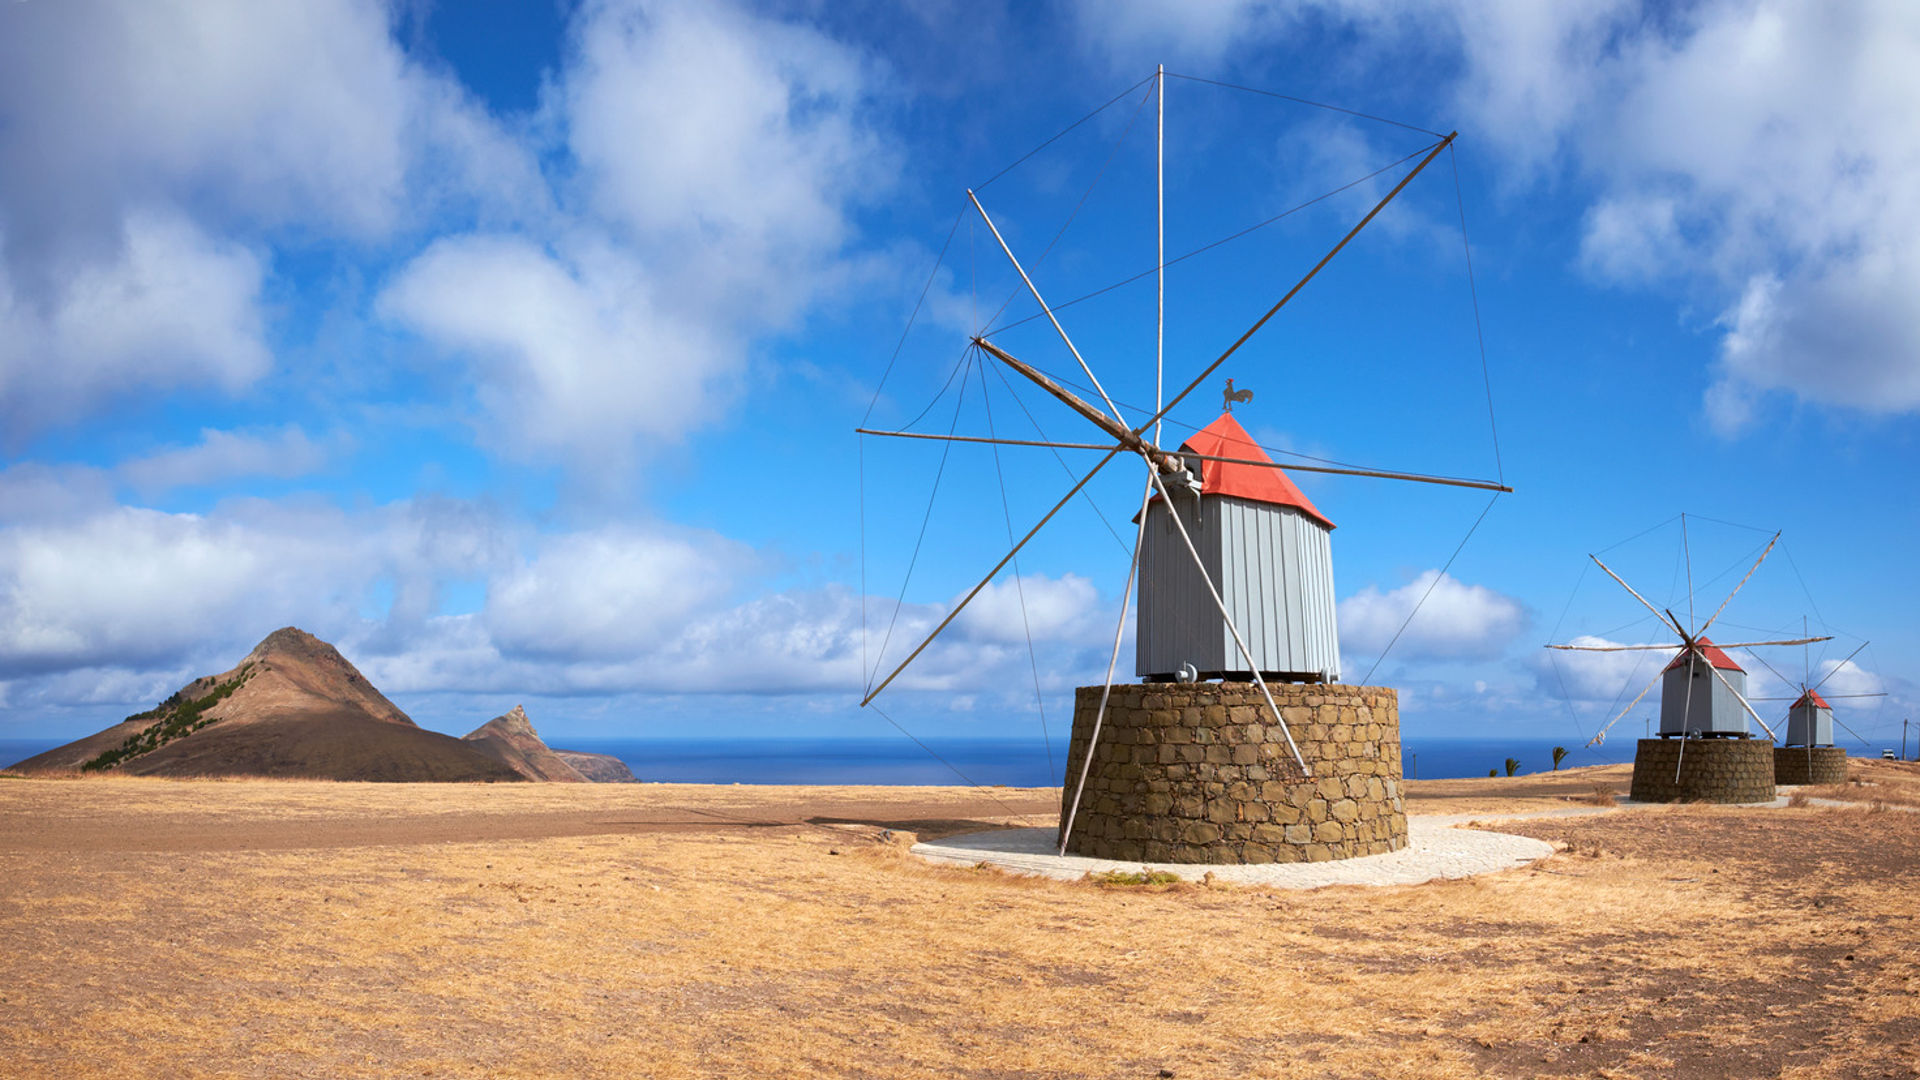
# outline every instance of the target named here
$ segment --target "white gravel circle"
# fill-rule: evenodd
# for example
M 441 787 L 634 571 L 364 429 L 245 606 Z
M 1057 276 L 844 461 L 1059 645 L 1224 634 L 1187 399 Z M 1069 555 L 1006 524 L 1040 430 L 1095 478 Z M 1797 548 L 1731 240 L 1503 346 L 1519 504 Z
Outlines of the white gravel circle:
M 1322 863 L 1284 863 L 1249 865 L 1215 865 L 1125 862 L 1055 854 L 1056 836 L 1054 829 L 1026 828 L 960 835 L 914 845 L 910 852 L 934 863 L 971 866 L 983 863 L 1016 874 L 1075 881 L 1088 873 L 1152 871 L 1169 873 L 1195 882 L 1210 872 L 1218 882 L 1292 889 L 1311 889 L 1334 885 L 1390 886 L 1464 877 L 1521 867 L 1555 853 L 1553 844 L 1528 837 L 1456 827 L 1465 820 L 1497 820 L 1489 816 L 1409 816 L 1409 845 L 1398 852 Z

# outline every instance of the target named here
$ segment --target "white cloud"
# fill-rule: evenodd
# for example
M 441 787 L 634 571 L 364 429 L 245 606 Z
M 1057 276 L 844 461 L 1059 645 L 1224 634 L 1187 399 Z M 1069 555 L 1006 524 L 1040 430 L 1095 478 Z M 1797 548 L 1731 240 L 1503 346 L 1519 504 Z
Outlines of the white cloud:
M 253 383 L 271 364 L 257 307 L 263 273 L 259 258 L 242 246 L 213 239 L 181 219 L 138 214 L 128 218 L 121 248 L 109 258 L 91 262 L 66 279 L 47 301 L 35 301 L 0 265 L 0 420 L 14 439 L 82 413 L 97 401 L 173 385 L 206 385 L 231 392 Z
M 579 54 L 565 82 L 571 145 L 591 179 L 596 204 L 605 216 L 644 234 L 696 237 L 725 246 L 732 255 L 754 249 L 757 263 L 777 259 L 781 249 L 832 250 L 846 239 L 845 206 L 888 181 L 891 164 L 860 115 L 871 75 L 861 54 L 807 27 L 747 15 L 728 5 L 608 0 L 590 5 L 578 31 Z
M 1813 680 L 1823 695 L 1877 694 L 1885 692 L 1888 688 L 1878 676 L 1864 669 L 1850 659 L 1845 661 L 1825 660 L 1819 666 Z
M 546 541 L 534 557 L 497 579 L 490 588 L 485 619 L 493 640 L 507 652 L 528 656 L 626 660 L 651 652 L 683 628 L 700 610 L 713 608 L 733 589 L 735 573 L 750 561 L 745 549 L 714 534 L 675 534 L 626 528 L 560 535 Z
M 971 640 L 1023 646 L 1030 636 L 1037 641 L 1054 640 L 1086 629 L 1099 595 L 1090 580 L 1068 572 L 1057 579 L 1041 575 L 1027 575 L 1017 582 L 1010 578 L 986 585 L 956 620 L 956 628 Z
M 1883 414 L 1920 411 L 1920 214 L 1920 134 L 1908 107 L 1920 94 L 1920 7 L 1904 0 L 1868 0 L 1839 6 L 1800 0 L 1707 0 L 1675 10 L 1629 0 L 1559 2 L 1439 0 L 1390 7 L 1367 0 L 1282 4 L 1244 0 L 1201 7 L 1158 0 L 1079 5 L 1081 34 L 1096 50 L 1145 63 L 1165 48 L 1219 60 L 1252 53 L 1308 15 L 1357 32 L 1365 64 L 1393 64 L 1399 48 L 1450 43 L 1461 63 L 1451 94 L 1469 134 L 1496 144 L 1516 175 L 1551 183 L 1564 171 L 1593 185 L 1578 261 L 1602 281 L 1692 292 L 1694 302 L 1723 310 L 1723 336 L 1704 403 L 1709 421 L 1725 435 L 1747 429 L 1770 394 L 1784 391 L 1807 401 Z
M 1683 243 L 1677 222 L 1678 204 L 1672 197 L 1646 195 L 1630 198 L 1611 197 L 1600 200 L 1587 210 L 1581 247 L 1582 262 L 1593 275 L 1621 283 L 1656 278 L 1667 271 L 1667 255 Z
M 0 526 L 16 523 L 47 523 L 75 520 L 114 505 L 114 494 L 110 476 L 106 471 L 83 465 L 49 465 L 33 462 L 24 462 L 0 469 Z
M 120 464 L 115 472 L 137 490 L 148 496 L 175 488 L 206 485 L 243 477 L 295 478 L 323 469 L 331 454 L 326 441 L 314 441 L 299 426 L 290 426 L 252 431 L 202 430 L 200 443 L 164 448 Z
M 374 0 L 333 0 L 286 7 L 202 0 L 123 0 L 83 4 L 15 4 L 6 9 L 0 40 L 0 158 L 10 182 L 0 189 L 0 213 L 21 233 L 15 259 L 67 253 L 75 239 L 112 235 L 125 208 L 159 199 L 212 214 L 270 225 L 321 226 L 364 238 L 381 237 L 401 224 L 411 198 L 410 175 L 432 161 L 488 166 L 491 186 L 525 179 L 527 165 L 499 152 L 504 141 L 474 123 L 475 112 L 457 88 L 411 64 L 390 32 L 387 6 Z
M 0 669 L 15 701 L 68 706 L 152 699 L 198 674 L 225 668 L 273 628 L 293 623 L 334 642 L 382 688 L 395 693 L 476 692 L 570 696 L 632 693 L 854 695 L 862 680 L 862 601 L 840 585 L 753 591 L 764 564 L 757 552 L 709 533 L 631 525 L 529 536 L 473 504 L 427 498 L 350 511 L 297 499 L 277 502 L 250 499 L 226 503 L 201 516 L 102 505 L 57 507 L 49 520 L 0 523 Z M 1016 602 L 996 590 L 977 620 L 943 634 L 892 687 L 891 695 L 994 689 L 998 697 L 1025 707 L 1031 675 Z M 1085 580 L 1069 576 L 1027 582 L 1044 685 L 1053 694 L 1093 678 L 1080 632 L 1096 598 Z M 900 612 L 886 666 L 888 670 L 945 615 L 943 606 L 910 604 Z M 477 581 L 486 589 L 482 610 L 447 614 L 439 599 L 447 583 Z M 892 601 L 869 597 L 866 662 L 875 665 Z
M 352 511 L 300 498 L 279 502 L 249 499 L 223 504 L 207 514 L 177 514 L 120 506 L 57 506 L 49 518 L 0 524 L 0 672 L 48 674 L 85 668 L 174 671 L 185 665 L 230 662 L 274 628 L 293 623 L 335 641 L 351 634 L 379 648 L 387 622 L 419 621 L 432 613 L 441 582 L 506 574 L 513 566 L 513 544 L 491 515 L 471 505 L 423 499 Z M 392 587 L 393 611 L 370 623 L 366 614 L 382 584 Z M 407 610 L 410 597 L 425 610 Z
M 291 607 L 310 614 L 341 605 L 327 601 L 341 579 L 352 580 L 355 548 L 334 514 L 297 515 L 268 534 L 256 523 L 123 508 L 65 525 L 16 526 L 0 532 L 0 669 L 49 671 L 78 666 L 124 665 L 138 668 L 169 663 L 206 646 L 210 626 L 222 637 L 249 618 L 271 622 L 274 612 Z
M 1661 672 L 1679 650 L 1662 646 L 1654 649 L 1636 649 L 1632 651 L 1589 651 L 1543 650 L 1529 661 L 1542 691 L 1558 697 L 1562 694 L 1580 702 L 1617 702 L 1622 707 Z M 1619 642 L 1597 636 L 1579 635 L 1565 644 L 1590 647 L 1655 644 Z M 1657 703 L 1657 687 L 1653 692 L 1653 700 Z
M 1394 646 L 1394 655 L 1404 659 L 1482 659 L 1496 657 L 1527 624 L 1528 616 L 1520 602 L 1485 586 L 1469 585 L 1430 569 L 1402 587 L 1386 592 L 1371 584 L 1338 603 L 1338 622 L 1343 652 L 1378 656 L 1425 595 L 1425 602 Z
M 78 417 L 131 392 L 205 387 L 232 393 L 257 382 L 270 368 L 261 298 L 273 239 L 305 245 L 337 238 L 368 244 L 423 225 L 444 205 L 501 221 L 541 214 L 545 197 L 531 153 L 494 125 L 454 82 L 411 64 L 390 33 L 387 8 L 373 0 L 332 0 L 286 8 L 234 2 L 107 0 L 81 4 L 12 4 L 0 9 L 0 208 L 0 419 L 13 437 Z
M 674 440 L 709 417 L 746 365 L 747 344 L 848 283 L 886 272 L 873 258 L 850 254 L 849 211 L 891 185 L 896 164 L 868 113 L 873 70 L 863 56 L 807 27 L 745 14 L 731 6 L 606 1 L 584 6 L 573 27 L 574 51 L 555 98 L 567 146 L 579 164 L 579 191 L 542 235 L 471 235 L 439 240 L 398 274 L 378 303 L 383 315 L 472 362 L 480 376 L 479 402 L 498 428 L 512 431 L 500 444 L 613 471 L 646 451 L 644 442 Z
M 1072 16 L 1078 33 L 1108 59 L 1131 68 L 1162 60 L 1216 63 L 1235 45 L 1266 39 L 1293 24 L 1295 12 L 1312 5 L 1282 5 L 1250 0 L 1218 0 L 1197 4 L 1182 0 L 1080 0 L 1072 6 Z
M 569 262 L 519 238 L 470 236 L 439 241 L 403 270 L 378 301 L 381 312 L 469 359 L 480 378 L 476 393 L 493 422 L 481 435 L 492 452 L 520 458 L 571 451 L 605 466 L 617 466 L 634 455 L 633 437 L 672 440 L 709 415 L 708 386 L 743 362 L 739 341 L 720 337 L 658 300 L 654 278 L 633 256 L 599 247 Z

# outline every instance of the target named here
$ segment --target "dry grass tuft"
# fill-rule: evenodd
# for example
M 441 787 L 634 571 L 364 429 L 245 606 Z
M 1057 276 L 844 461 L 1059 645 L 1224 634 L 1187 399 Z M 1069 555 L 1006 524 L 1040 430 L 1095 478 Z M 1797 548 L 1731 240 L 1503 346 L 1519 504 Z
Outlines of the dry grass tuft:
M 1845 784 L 1801 788 L 1811 797 L 1854 802 L 1881 802 L 1893 806 L 1920 808 L 1920 762 L 1905 762 L 1874 759 L 1849 759 L 1849 781 Z
M 1151 871 L 1143 869 L 1139 871 L 1114 870 L 1101 873 L 1088 873 L 1082 880 L 1089 884 L 1102 888 L 1125 887 L 1155 887 L 1158 892 L 1165 888 L 1183 884 L 1183 880 L 1179 875 L 1164 871 Z

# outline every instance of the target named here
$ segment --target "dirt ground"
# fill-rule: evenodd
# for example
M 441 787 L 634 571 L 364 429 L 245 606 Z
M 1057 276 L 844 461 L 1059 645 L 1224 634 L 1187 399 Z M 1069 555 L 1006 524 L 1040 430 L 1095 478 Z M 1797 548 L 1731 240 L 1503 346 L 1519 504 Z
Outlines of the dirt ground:
M 292 781 L 0 780 L 0 1072 L 8 1076 L 540 1076 L 1201 1077 L 1282 1076 L 1920 1077 L 1920 818 L 1896 796 L 1920 790 L 1920 766 L 1863 761 L 1854 784 L 1830 793 L 1857 808 L 1658 807 L 1497 825 L 1570 845 L 1534 867 L 1467 881 L 1310 892 L 1046 882 L 923 864 L 903 854 L 906 837 L 1053 820 L 1058 789 L 782 788 L 663 785 L 376 785 Z M 1625 789 L 1626 770 L 1614 766 L 1545 777 L 1412 782 L 1410 812 L 1498 815 L 1564 806 Z

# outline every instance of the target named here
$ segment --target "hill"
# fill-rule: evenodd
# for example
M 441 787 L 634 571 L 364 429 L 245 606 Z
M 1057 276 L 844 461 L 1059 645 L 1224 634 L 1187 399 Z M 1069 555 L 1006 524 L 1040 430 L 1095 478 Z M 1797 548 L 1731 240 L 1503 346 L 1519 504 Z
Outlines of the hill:
M 529 780 L 565 782 L 587 782 L 586 777 L 558 755 L 539 738 L 521 704 L 508 712 L 491 720 L 462 739 Z
M 155 707 L 100 732 L 16 764 L 13 772 L 75 770 L 161 776 L 258 776 L 385 781 L 520 780 L 519 772 L 462 740 L 419 728 L 331 645 L 297 628 L 285 627 L 270 634 L 230 671 L 195 679 Z
M 638 780 L 621 758 L 611 755 L 562 749 L 557 749 L 553 752 L 589 781 L 599 783 L 634 783 Z
M 529 780 L 567 782 L 635 782 L 635 778 L 621 759 L 608 755 L 550 748 L 538 735 L 521 705 L 516 705 L 511 711 L 488 722 L 462 738 Z

